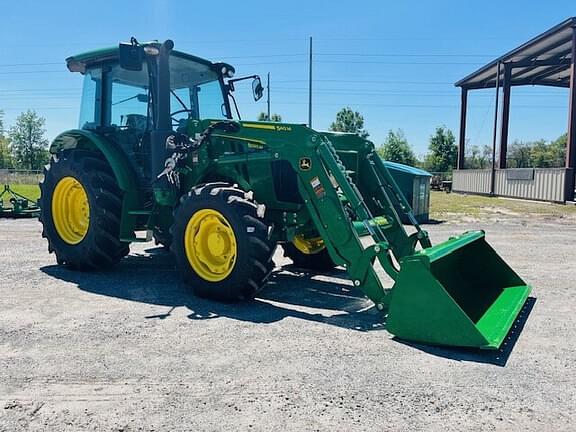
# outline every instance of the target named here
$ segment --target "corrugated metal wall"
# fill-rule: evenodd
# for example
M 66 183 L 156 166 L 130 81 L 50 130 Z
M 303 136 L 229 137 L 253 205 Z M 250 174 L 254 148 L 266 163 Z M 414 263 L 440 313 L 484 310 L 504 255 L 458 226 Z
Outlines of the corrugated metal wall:
M 508 178 L 506 170 L 496 170 L 495 181 L 495 194 L 501 196 L 529 199 L 559 202 L 564 202 L 564 190 L 567 170 L 563 168 L 538 168 L 534 170 L 533 179 L 527 180 L 518 180 Z M 457 170 L 453 172 L 453 190 L 459 192 L 489 194 L 490 190 L 491 170 Z
M 453 181 L 452 190 L 458 192 L 462 192 L 486 194 L 490 194 L 491 170 L 455 170 L 453 173 Z
M 507 179 L 505 170 L 496 170 L 495 193 L 497 195 L 530 199 L 563 202 L 564 200 L 564 187 L 566 175 L 566 169 L 560 168 L 555 169 L 534 169 L 534 180 L 515 180 Z

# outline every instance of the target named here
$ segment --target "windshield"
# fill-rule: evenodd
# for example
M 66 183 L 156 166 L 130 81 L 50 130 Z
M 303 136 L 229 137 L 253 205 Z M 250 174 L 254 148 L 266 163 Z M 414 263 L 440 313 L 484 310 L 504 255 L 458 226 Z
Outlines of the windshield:
M 150 95 L 148 73 L 145 62 L 141 71 L 131 71 L 121 68 L 117 63 L 109 68 L 109 72 L 105 73 L 107 79 L 102 80 L 102 67 L 93 68 L 86 72 L 80 119 L 80 128 L 90 129 L 99 126 L 110 126 L 135 129 L 143 131 L 151 129 L 149 122 L 152 114 L 148 115 Z M 171 98 L 170 103 L 174 127 L 186 119 L 226 118 L 223 92 L 218 74 L 211 70 L 209 66 L 171 55 L 170 64 Z M 105 105 L 102 111 L 105 115 L 100 118 L 98 108 L 103 99 Z M 101 97 L 103 85 L 108 88 L 104 93 L 105 97 Z
M 225 109 L 223 111 L 224 99 L 222 89 L 217 74 L 204 65 L 174 56 L 170 56 L 170 61 L 171 99 L 171 111 L 174 112 L 182 110 L 188 111 L 172 117 L 180 119 L 185 118 L 202 119 L 209 118 L 224 118 Z

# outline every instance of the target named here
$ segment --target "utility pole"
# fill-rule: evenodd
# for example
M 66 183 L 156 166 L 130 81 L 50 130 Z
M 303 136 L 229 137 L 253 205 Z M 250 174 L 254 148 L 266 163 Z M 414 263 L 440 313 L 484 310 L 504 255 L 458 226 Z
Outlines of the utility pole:
M 309 102 L 308 100 L 309 108 L 309 112 L 308 127 L 312 128 L 312 37 L 310 37 L 309 40 L 309 96 Z
M 270 101 L 270 74 L 268 71 L 267 78 L 267 120 L 270 121 L 271 121 Z

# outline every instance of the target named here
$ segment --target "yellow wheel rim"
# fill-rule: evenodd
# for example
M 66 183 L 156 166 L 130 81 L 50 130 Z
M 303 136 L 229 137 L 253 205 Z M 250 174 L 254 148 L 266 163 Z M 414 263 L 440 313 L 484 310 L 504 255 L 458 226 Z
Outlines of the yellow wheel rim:
M 237 244 L 233 229 L 225 217 L 218 211 L 211 209 L 202 209 L 193 214 L 187 225 L 184 236 L 184 245 L 187 258 L 190 265 L 197 275 L 210 282 L 220 282 L 230 275 L 236 262 L 237 250 Z
M 324 241 L 319 237 L 306 239 L 303 235 L 296 235 L 292 241 L 293 245 L 301 252 L 305 254 L 310 255 L 318 253 L 322 251 L 325 247 Z
M 52 216 L 57 233 L 64 242 L 73 245 L 80 243 L 84 239 L 89 227 L 90 212 L 88 198 L 85 190 L 78 180 L 72 177 L 63 177 L 57 184 L 53 192 L 51 208 L 52 210 Z

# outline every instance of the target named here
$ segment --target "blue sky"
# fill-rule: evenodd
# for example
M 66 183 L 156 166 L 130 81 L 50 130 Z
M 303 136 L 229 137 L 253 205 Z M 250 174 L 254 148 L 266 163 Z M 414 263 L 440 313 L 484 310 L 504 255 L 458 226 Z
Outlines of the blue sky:
M 100 47 L 114 45 L 133 36 L 143 40 L 172 38 L 177 49 L 215 60 L 224 60 L 236 66 L 237 76 L 257 73 L 264 77 L 270 71 L 272 82 L 272 111 L 281 114 L 286 122 L 307 123 L 307 53 L 309 35 L 314 38 L 314 104 L 313 127 L 326 130 L 341 107 L 350 106 L 364 115 L 366 128 L 375 144 L 381 144 L 389 129 L 402 129 L 419 156 L 426 152 L 429 137 L 436 126 L 444 124 L 457 133 L 459 126 L 459 91 L 452 84 L 487 62 L 576 13 L 575 1 L 559 1 L 548 3 L 526 1 L 489 3 L 455 1 L 415 2 L 361 1 L 353 2 L 317 1 L 265 2 L 202 2 L 157 0 L 84 2 L 67 0 L 47 2 L 21 0 L 2 2 L 0 78 L 0 109 L 5 110 L 5 121 L 9 126 L 23 109 L 32 108 L 47 119 L 47 135 L 51 139 L 61 131 L 77 126 L 82 76 L 66 71 L 64 60 L 69 55 Z M 513 89 L 510 134 L 510 140 L 553 139 L 566 130 L 568 90 L 531 87 Z M 494 91 L 477 91 L 469 96 L 468 138 L 471 145 L 491 144 L 494 98 Z M 253 103 L 248 84 L 238 90 L 242 117 L 250 120 L 266 109 L 265 100 Z

